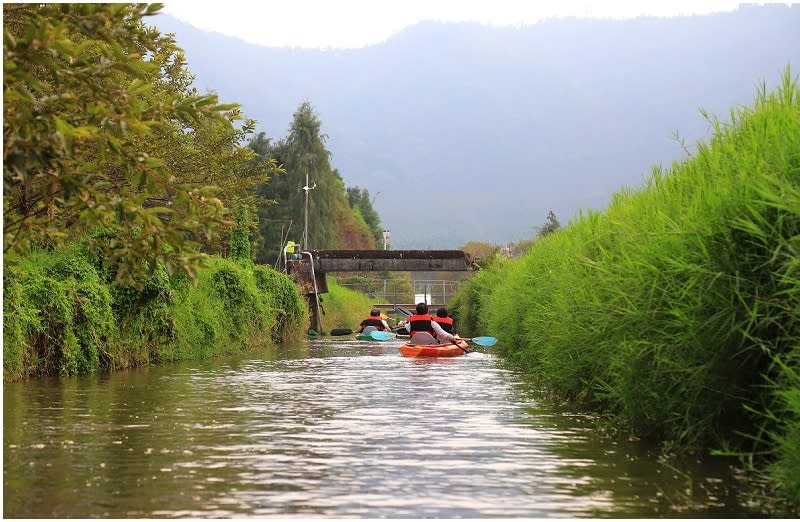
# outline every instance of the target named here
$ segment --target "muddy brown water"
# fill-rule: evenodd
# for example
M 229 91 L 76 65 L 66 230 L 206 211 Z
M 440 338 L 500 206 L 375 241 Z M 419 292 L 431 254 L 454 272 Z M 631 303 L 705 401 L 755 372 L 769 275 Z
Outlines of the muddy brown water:
M 418 360 L 400 357 L 396 344 L 335 339 L 309 342 L 238 357 L 144 368 L 107 375 L 62 379 L 40 379 L 3 385 L 3 513 L 5 518 L 145 518 L 320 517 L 343 518 L 650 517 L 724 518 L 762 516 L 742 492 L 740 476 L 733 462 L 714 459 L 660 460 L 654 449 L 639 441 L 610 439 L 599 436 L 596 417 L 554 407 L 489 348 L 459 358 Z

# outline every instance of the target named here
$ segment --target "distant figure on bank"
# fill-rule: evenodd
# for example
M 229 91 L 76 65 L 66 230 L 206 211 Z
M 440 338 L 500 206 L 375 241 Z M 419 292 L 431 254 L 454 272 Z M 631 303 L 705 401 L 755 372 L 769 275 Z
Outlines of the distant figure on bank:
M 368 318 L 362 321 L 357 331 L 359 333 L 363 331 L 365 327 L 372 326 L 376 329 L 380 331 L 390 331 L 390 327 L 386 321 L 382 318 L 379 309 L 372 309 Z
M 428 305 L 423 302 L 416 304 L 416 313 L 406 319 L 405 328 L 408 333 L 412 336 L 412 341 L 414 335 L 419 332 L 427 332 L 433 336 L 441 343 L 445 343 L 453 340 L 458 337 L 444 330 L 440 324 L 434 320 L 428 312 Z
M 431 318 L 446 332 L 451 334 L 455 334 L 454 319 L 448 315 L 447 309 L 445 307 L 441 307 L 437 309 L 436 315 Z
M 284 249 L 285 254 L 288 259 L 301 259 L 300 250 L 300 245 L 290 240 L 288 240 L 286 245 Z

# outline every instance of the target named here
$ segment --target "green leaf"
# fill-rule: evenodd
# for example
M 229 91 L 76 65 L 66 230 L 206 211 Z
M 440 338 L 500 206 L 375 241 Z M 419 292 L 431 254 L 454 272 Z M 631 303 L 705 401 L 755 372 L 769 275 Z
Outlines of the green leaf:
M 144 160 L 144 165 L 149 168 L 163 168 L 166 164 L 162 159 L 153 157 L 149 157 Z
M 107 139 L 107 143 L 109 147 L 114 153 L 118 154 L 121 152 L 121 148 L 119 143 L 118 140 L 113 137 L 109 136 Z
M 153 84 L 147 83 L 141 78 L 137 78 L 129 84 L 127 91 L 130 93 L 135 94 L 150 93 L 153 89 Z
M 173 209 L 166 207 L 151 207 L 146 209 L 148 213 L 159 214 L 172 214 L 176 211 Z
M 61 118 L 57 116 L 53 118 L 56 128 L 57 132 L 66 137 L 71 137 L 73 134 L 73 127 L 68 123 Z

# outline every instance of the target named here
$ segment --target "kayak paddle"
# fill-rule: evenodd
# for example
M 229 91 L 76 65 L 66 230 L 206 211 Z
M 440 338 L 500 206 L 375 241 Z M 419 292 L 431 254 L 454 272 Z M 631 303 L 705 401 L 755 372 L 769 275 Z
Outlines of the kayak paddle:
M 413 315 L 413 313 L 406 309 L 398 305 L 393 305 L 393 309 L 397 312 L 406 317 Z
M 478 336 L 480 337 L 466 338 L 459 338 L 466 341 L 470 341 L 480 346 L 487 347 L 494 346 L 497 342 L 497 338 L 492 336 Z
M 373 330 L 368 332 L 364 331 L 363 333 L 371 336 L 373 340 L 383 341 L 393 339 L 396 335 L 395 333 L 386 331 Z M 357 332 L 351 329 L 345 328 L 337 328 L 330 331 L 330 336 L 343 336 L 350 335 Z

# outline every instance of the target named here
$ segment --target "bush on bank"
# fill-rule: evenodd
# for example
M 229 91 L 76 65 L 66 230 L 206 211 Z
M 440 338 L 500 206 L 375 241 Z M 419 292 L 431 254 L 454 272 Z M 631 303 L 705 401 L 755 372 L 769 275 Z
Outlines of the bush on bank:
M 66 250 L 53 252 L 42 250 L 25 259 L 4 267 L 3 366 L 4 380 L 17 380 L 34 375 L 70 375 L 239 352 L 250 347 L 278 343 L 303 334 L 308 317 L 306 308 L 292 280 L 268 267 L 254 265 L 250 262 L 211 257 L 207 266 L 198 270 L 196 282 L 192 283 L 185 277 L 170 277 L 162 265 L 157 265 L 153 274 L 137 288 L 130 286 L 113 286 L 103 264 L 92 257 L 84 245 L 75 245 Z
M 656 168 L 642 190 L 618 192 L 604 212 L 584 212 L 564 229 L 536 242 L 523 258 L 494 265 L 474 279 L 456 298 L 454 309 L 462 323 L 499 336 L 498 351 L 522 365 L 546 388 L 607 413 L 640 435 L 664 441 L 672 449 L 719 449 L 751 459 L 767 470 L 775 488 L 774 495 L 800 507 L 800 241 L 800 95 L 796 81 L 787 69 L 781 86 L 773 92 L 759 91 L 753 107 L 736 109 L 727 124 L 710 117 L 715 133 L 709 144 L 699 143 L 695 156 L 664 171 Z

